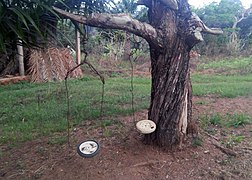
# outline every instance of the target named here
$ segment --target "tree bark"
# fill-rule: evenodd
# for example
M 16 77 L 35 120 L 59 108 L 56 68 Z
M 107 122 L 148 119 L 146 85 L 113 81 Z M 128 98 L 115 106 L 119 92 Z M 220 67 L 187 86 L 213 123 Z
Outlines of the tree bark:
M 151 101 L 148 115 L 149 119 L 155 122 L 157 126 L 156 131 L 151 134 L 145 135 L 145 142 L 150 143 L 154 143 L 160 146 L 170 146 L 181 143 L 183 137 L 186 135 L 188 123 L 191 123 L 191 111 L 192 107 L 191 100 L 191 90 L 189 70 L 189 58 L 187 50 L 183 43 L 179 42 L 182 40 L 176 40 L 178 41 L 173 49 L 175 53 L 171 56 L 168 54 L 163 54 L 156 56 L 152 48 L 151 54 L 152 78 Z
M 142 37 L 146 39 L 150 47 L 152 73 L 151 100 L 148 116 L 150 120 L 154 121 L 158 128 L 152 134 L 145 135 L 144 140 L 146 143 L 169 147 L 181 144 L 183 137 L 185 137 L 189 127 L 193 127 L 193 122 L 191 117 L 192 105 L 192 91 L 190 79 L 189 64 L 189 53 L 195 44 L 203 40 L 201 32 L 216 34 L 223 33 L 218 29 L 210 29 L 202 22 L 196 14 L 191 13 L 187 0 L 142 0 L 137 3 L 146 5 L 149 9 L 148 14 L 150 24 L 140 22 L 124 14 L 115 15 L 107 14 L 94 14 L 87 17 L 82 17 L 64 12 L 56 8 L 53 9 L 61 14 L 79 22 L 92 26 L 107 28 L 113 28 L 122 29 Z

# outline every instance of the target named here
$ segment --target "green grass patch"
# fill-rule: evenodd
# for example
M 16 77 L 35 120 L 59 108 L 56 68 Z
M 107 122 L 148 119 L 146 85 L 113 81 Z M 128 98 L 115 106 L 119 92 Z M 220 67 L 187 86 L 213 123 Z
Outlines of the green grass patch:
M 194 137 L 192 140 L 192 146 L 196 147 L 201 146 L 202 146 L 203 142 L 202 138 L 201 138 L 197 136 L 198 137 Z
M 206 115 L 201 115 L 199 118 L 200 126 L 204 129 L 208 131 L 209 130 L 209 126 L 212 125 L 222 127 L 232 127 L 237 128 L 251 123 L 251 117 L 245 114 L 237 114 L 239 113 L 232 114 L 228 114 L 222 115 L 218 113 L 214 113 L 216 114 Z
M 192 77 L 193 90 L 193 94 L 197 96 L 202 96 L 211 94 L 223 97 L 233 98 L 239 96 L 247 96 L 252 95 L 252 74 L 248 75 L 240 76 L 242 75 L 237 76 L 233 76 L 215 75 L 211 75 L 193 74 Z
M 27 141 L 38 137 L 51 134 L 55 132 L 59 132 L 66 131 L 67 127 L 66 115 L 67 111 L 66 96 L 66 92 L 64 82 L 59 83 L 51 83 L 39 84 L 23 83 L 4 86 L 1 86 L 0 91 L 1 104 L 0 115 L 0 144 L 12 142 L 11 143 Z M 89 119 L 95 119 L 100 117 L 101 95 L 102 89 L 101 82 L 97 78 L 89 77 L 85 77 L 85 78 L 73 80 L 69 80 L 70 110 L 70 116 L 71 126 L 78 124 L 82 121 Z M 116 114 L 125 115 L 132 113 L 131 104 L 131 89 L 130 78 L 110 78 L 106 80 L 105 88 L 103 112 L 103 116 L 111 116 Z M 150 80 L 146 78 L 134 78 L 134 84 L 135 110 L 145 109 L 149 106 L 150 96 Z M 107 126 L 109 122 L 104 122 L 104 126 Z
M 249 115 L 243 114 L 232 114 L 234 115 L 229 114 L 228 113 L 227 118 L 228 119 L 226 125 L 229 127 L 233 127 L 238 128 L 239 126 L 243 126 L 247 124 L 250 124 L 251 122 L 251 117 L 247 116 Z
M 59 83 L 46 83 L 42 84 L 26 83 L 22 83 L 4 86 L 0 86 L 0 97 L 1 101 L 0 116 L 0 144 L 9 143 L 22 142 L 42 136 L 49 135 L 55 132 L 61 132 L 66 131 L 67 127 L 66 115 L 67 111 L 66 96 L 66 92 L 64 82 Z M 91 76 L 85 76 L 84 78 L 72 80 L 69 80 L 70 114 L 71 127 L 89 119 L 96 119 L 100 117 L 100 113 L 102 85 L 98 79 Z M 215 76 L 194 74 L 192 77 L 194 95 L 204 95 L 213 94 L 225 97 L 247 96 L 252 94 L 252 76 Z M 130 78 L 115 77 L 106 79 L 105 88 L 103 112 L 103 116 L 124 115 L 128 115 L 132 113 L 131 102 L 131 89 Z M 134 103 L 136 111 L 148 108 L 150 100 L 150 78 L 134 78 Z M 245 123 L 237 117 L 237 122 L 230 122 L 230 126 L 236 126 Z M 218 124 L 220 120 L 213 119 L 212 122 Z M 104 122 L 103 126 L 107 127 L 110 122 Z M 206 102 L 198 102 L 203 105 Z M 208 121 L 208 117 L 204 117 Z
M 212 125 L 216 125 L 217 126 L 222 124 L 223 118 L 218 112 L 217 114 L 215 114 L 211 116 L 210 116 L 209 120 Z
M 102 128 L 106 128 L 107 126 L 111 126 L 112 125 L 112 121 L 110 120 L 105 120 L 101 121 L 101 126 Z
M 206 60 L 201 63 L 197 68 L 198 70 L 209 69 L 219 70 L 220 72 L 230 74 L 251 74 L 252 72 L 252 59 L 251 57 L 247 57 L 245 58 L 232 58 L 220 60 L 221 59 L 215 60 Z
M 243 140 L 244 142 L 245 136 L 241 135 L 236 135 L 230 134 L 232 135 L 229 135 L 227 139 L 222 142 L 224 144 L 225 144 L 226 147 L 231 148 L 236 145 L 242 142 Z

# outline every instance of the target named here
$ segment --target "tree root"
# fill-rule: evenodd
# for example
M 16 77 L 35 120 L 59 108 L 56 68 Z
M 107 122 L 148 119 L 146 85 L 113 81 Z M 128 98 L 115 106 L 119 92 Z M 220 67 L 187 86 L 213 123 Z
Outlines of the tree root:
M 241 149 L 252 151 L 252 147 L 241 147 Z
M 204 131 L 203 130 L 204 134 L 205 134 L 210 137 L 216 140 L 217 141 L 219 141 L 219 138 L 216 137 Z
M 237 156 L 237 153 L 233 151 L 230 149 L 226 148 L 222 146 L 216 141 L 214 141 L 213 139 L 212 144 L 219 149 L 224 153 L 230 156 L 235 156 L 233 157 Z

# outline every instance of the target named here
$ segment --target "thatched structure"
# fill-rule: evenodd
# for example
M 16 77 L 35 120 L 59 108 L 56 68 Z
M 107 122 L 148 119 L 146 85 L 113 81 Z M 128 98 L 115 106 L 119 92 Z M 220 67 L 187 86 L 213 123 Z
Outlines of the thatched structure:
M 43 49 L 35 49 L 31 50 L 31 54 L 30 55 L 28 64 L 29 66 L 29 73 L 31 76 L 31 82 L 35 82 L 60 81 L 64 79 L 68 71 L 77 65 L 74 60 L 69 51 L 67 48 L 59 48 L 51 47 L 53 48 Z M 83 74 L 80 68 L 77 68 L 71 73 L 69 77 L 73 77 L 75 78 L 83 75 Z

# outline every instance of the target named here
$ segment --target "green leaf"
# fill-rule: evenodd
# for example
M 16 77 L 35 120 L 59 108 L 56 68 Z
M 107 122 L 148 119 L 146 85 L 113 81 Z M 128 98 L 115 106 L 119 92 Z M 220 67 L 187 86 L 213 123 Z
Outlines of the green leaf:
M 37 25 L 31 17 L 30 15 L 25 12 L 22 12 L 22 13 L 26 18 L 32 25 L 36 30 L 38 32 L 41 37 L 42 35 L 42 34 Z
M 14 25 L 9 21 L 8 26 L 15 34 L 16 36 L 16 40 L 18 38 L 22 39 L 22 40 L 26 45 L 27 43 L 27 42 L 24 38 L 22 31 L 23 30 L 21 30 Z
M 44 4 L 39 1 L 36 1 L 40 7 L 44 8 L 44 9 L 53 14 L 56 18 L 60 19 L 59 15 L 49 6 Z
M 25 18 L 22 13 L 23 12 L 20 12 L 18 7 L 12 8 L 12 7 L 8 9 L 12 11 L 19 17 L 17 18 L 21 19 L 22 23 L 25 25 L 28 30 L 29 30 L 29 28 Z
M 0 52 L 5 52 L 6 54 L 6 48 L 4 40 L 1 33 L 0 34 Z

